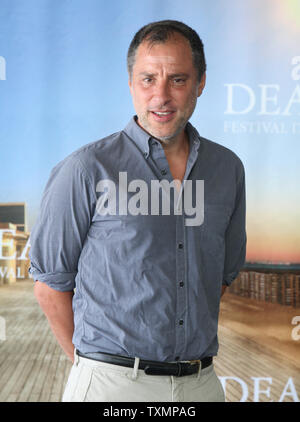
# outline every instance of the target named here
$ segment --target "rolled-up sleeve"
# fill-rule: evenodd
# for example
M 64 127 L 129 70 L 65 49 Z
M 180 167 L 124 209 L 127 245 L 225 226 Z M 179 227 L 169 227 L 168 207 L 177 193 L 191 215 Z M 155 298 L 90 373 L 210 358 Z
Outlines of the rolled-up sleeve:
M 225 238 L 225 257 L 223 279 L 222 284 L 229 286 L 234 281 L 245 262 L 247 237 L 246 232 L 246 203 L 245 180 L 245 172 L 243 164 L 240 162 L 239 174 L 237 183 L 235 207 L 226 231 Z
M 75 280 L 78 270 L 78 263 L 84 242 L 91 223 L 95 197 L 87 172 L 78 157 L 69 156 L 54 167 L 51 172 L 42 197 L 38 218 L 30 235 L 30 249 L 29 253 L 30 263 L 29 271 L 35 281 L 45 282 L 50 287 L 59 291 L 69 291 L 75 289 Z

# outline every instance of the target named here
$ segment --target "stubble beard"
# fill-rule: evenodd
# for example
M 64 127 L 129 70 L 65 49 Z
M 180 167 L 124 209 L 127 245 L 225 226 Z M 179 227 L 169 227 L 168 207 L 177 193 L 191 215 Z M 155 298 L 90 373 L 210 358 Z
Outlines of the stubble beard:
M 163 143 L 164 145 L 169 146 L 177 141 L 177 137 L 180 133 L 180 132 L 184 130 L 187 123 L 189 119 L 193 113 L 196 106 L 197 101 L 197 97 L 191 96 L 189 103 L 190 107 L 188 108 L 190 111 L 181 115 L 176 123 L 176 127 L 173 132 L 165 136 L 162 136 L 156 133 L 154 128 L 154 131 L 149 121 L 148 115 L 152 112 L 147 111 L 140 116 L 139 119 L 141 125 L 150 135 Z
M 184 129 L 186 125 L 188 120 L 185 116 L 181 116 L 178 121 L 176 125 L 176 128 L 170 134 L 163 136 L 162 136 L 157 133 L 156 134 L 155 128 L 153 131 L 152 125 L 148 123 L 149 121 L 146 113 L 142 115 L 139 119 L 142 126 L 151 136 L 160 141 L 164 144 L 169 146 L 170 145 L 176 141 L 177 137 L 180 133 Z

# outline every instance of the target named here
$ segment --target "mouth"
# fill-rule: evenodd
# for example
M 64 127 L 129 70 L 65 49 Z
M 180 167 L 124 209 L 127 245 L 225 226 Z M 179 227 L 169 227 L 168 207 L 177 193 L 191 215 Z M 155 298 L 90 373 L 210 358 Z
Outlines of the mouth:
M 162 122 L 167 122 L 171 120 L 175 115 L 176 112 L 173 110 L 169 110 L 171 111 L 151 111 L 151 113 L 155 121 Z

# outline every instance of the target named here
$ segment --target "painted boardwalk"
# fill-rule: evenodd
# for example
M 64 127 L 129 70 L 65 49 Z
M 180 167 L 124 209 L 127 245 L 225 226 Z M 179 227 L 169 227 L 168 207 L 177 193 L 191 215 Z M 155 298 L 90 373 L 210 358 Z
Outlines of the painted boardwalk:
M 277 305 L 269 306 L 267 311 L 264 303 L 237 297 L 226 293 L 221 307 L 219 337 L 220 349 L 215 362 L 216 371 L 221 380 L 225 381 L 225 377 L 234 377 L 226 380 L 226 401 L 254 400 L 265 401 L 295 401 L 300 395 L 300 352 L 299 354 L 300 342 L 289 340 L 292 327 L 290 323 L 292 316 L 297 314 L 297 310 Z M 46 320 L 33 295 L 33 281 L 28 280 L 9 285 L 0 286 L 0 315 L 6 319 L 6 341 L 0 341 L 0 402 L 60 402 L 71 366 L 71 363 L 62 351 L 53 336 Z M 280 332 L 280 338 L 276 338 L 275 332 Z

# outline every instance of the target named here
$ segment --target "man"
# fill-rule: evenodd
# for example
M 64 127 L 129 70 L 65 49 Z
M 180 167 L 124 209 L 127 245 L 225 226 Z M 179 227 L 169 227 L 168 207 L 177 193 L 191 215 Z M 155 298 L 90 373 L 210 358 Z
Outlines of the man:
M 99 141 L 84 146 L 56 165 L 52 171 L 43 196 L 39 218 L 31 234 L 31 272 L 35 281 L 35 294 L 61 347 L 73 362 L 63 401 L 225 401 L 224 393 L 214 370 L 213 358 L 218 352 L 217 330 L 220 299 L 226 288 L 236 277 L 244 262 L 246 242 L 245 223 L 245 192 L 244 169 L 240 159 L 229 149 L 201 137 L 188 121 L 204 88 L 206 67 L 202 41 L 193 29 L 178 21 L 160 21 L 144 26 L 134 37 L 128 51 L 129 85 L 136 113 L 124 130 Z

